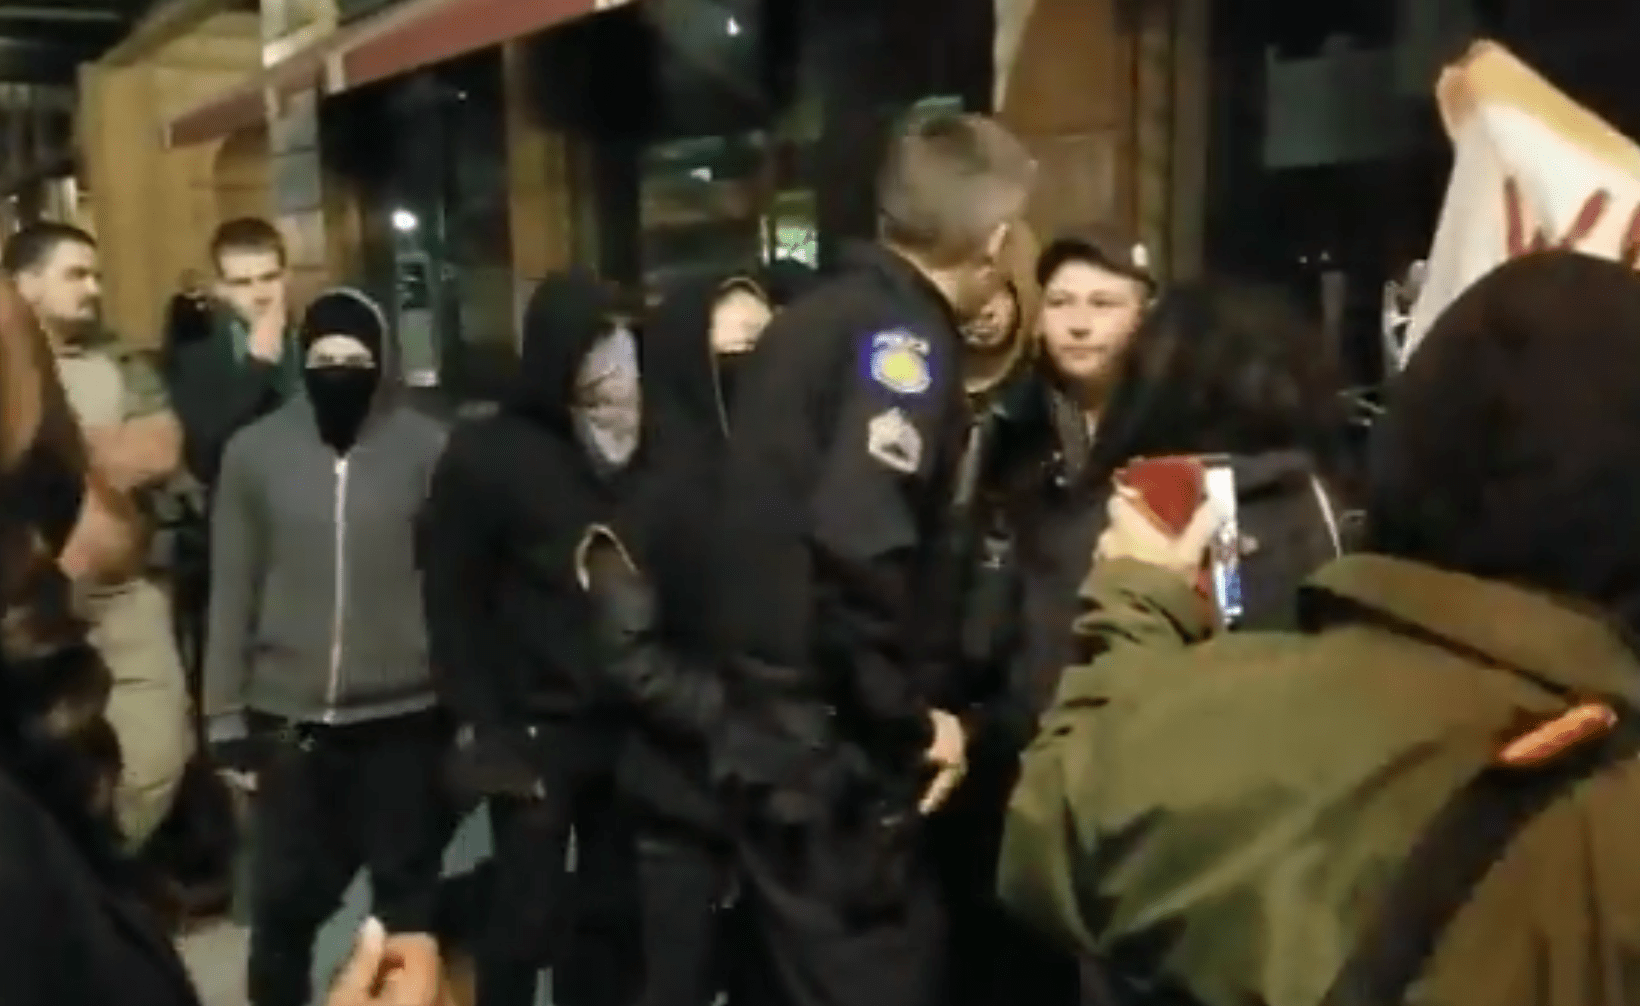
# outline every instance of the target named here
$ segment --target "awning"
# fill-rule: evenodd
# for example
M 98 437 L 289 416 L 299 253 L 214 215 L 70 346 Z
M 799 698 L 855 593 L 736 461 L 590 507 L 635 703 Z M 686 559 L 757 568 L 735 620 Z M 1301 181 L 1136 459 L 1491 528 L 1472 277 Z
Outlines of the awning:
M 165 143 L 172 148 L 218 138 L 265 119 L 269 99 L 316 86 L 328 95 L 376 82 L 540 31 L 566 21 L 629 3 L 634 0 L 403 0 L 399 4 L 345 28 L 255 75 L 214 99 L 173 119 L 166 128 Z

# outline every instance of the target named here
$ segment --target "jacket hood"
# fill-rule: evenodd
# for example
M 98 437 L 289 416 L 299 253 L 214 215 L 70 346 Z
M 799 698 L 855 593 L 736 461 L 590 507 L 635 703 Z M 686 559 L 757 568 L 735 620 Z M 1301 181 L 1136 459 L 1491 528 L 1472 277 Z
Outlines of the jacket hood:
M 390 402 L 403 386 L 402 353 L 399 337 L 379 303 L 360 289 L 349 286 L 338 286 L 323 291 L 306 307 L 297 331 L 297 344 L 303 356 L 300 365 L 305 365 L 305 355 L 315 340 L 327 335 L 346 335 L 358 340 L 370 349 L 376 360 L 379 377 L 373 406 L 378 409 Z
M 768 302 L 770 298 L 764 286 L 747 274 L 733 274 L 683 282 L 668 292 L 654 310 L 645 331 L 643 350 L 643 380 L 646 399 L 654 404 L 659 421 L 686 423 L 697 432 L 709 429 L 726 436 L 728 403 L 723 400 L 723 389 L 711 343 L 712 312 L 719 299 L 732 290 L 746 290 Z
M 1640 277 L 1617 263 L 1568 252 L 1547 252 L 1512 260 L 1476 282 L 1442 314 L 1390 389 L 1389 408 L 1376 426 L 1369 476 L 1367 543 L 1370 550 L 1583 601 L 1617 617 L 1633 644 L 1640 639 L 1640 546 L 1632 532 L 1640 491 Z
M 617 301 L 613 290 L 588 271 L 575 269 L 549 275 L 533 290 L 524 315 L 518 382 L 506 405 L 510 410 L 533 417 L 554 426 L 569 426 L 574 386 L 580 366 L 600 335 L 608 330 Z

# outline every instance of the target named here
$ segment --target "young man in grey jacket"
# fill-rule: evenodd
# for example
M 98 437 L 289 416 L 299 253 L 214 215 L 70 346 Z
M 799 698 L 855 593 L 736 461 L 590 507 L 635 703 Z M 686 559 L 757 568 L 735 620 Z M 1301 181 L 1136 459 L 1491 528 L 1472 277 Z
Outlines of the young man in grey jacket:
M 356 290 L 338 288 L 315 299 L 299 328 L 304 393 L 235 435 L 226 448 L 214 498 L 211 529 L 212 575 L 204 690 L 207 735 L 226 764 L 242 772 L 255 789 L 250 996 L 254 1006 L 301 1006 L 308 1002 L 313 940 L 360 866 L 369 870 L 376 916 L 395 932 L 429 932 L 443 852 L 455 821 L 442 791 L 440 766 L 450 735 L 432 690 L 416 559 L 416 527 L 431 473 L 444 441 L 444 429 L 399 400 L 394 338 L 378 305 Z

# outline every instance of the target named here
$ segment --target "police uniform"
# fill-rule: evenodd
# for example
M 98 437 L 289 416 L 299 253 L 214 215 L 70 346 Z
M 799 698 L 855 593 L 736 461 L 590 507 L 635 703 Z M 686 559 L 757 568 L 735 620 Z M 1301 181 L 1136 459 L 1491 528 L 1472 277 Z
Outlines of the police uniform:
M 160 824 L 168 811 L 193 746 L 188 689 L 172 630 L 170 601 L 160 588 L 144 577 L 121 584 L 97 588 L 85 599 L 91 625 L 90 640 L 111 670 L 114 682 L 106 713 L 120 741 L 125 769 L 115 796 L 117 816 L 126 836 L 138 844 Z M 66 397 L 84 429 L 114 426 L 169 410 L 168 396 L 157 371 L 136 353 L 122 349 L 107 337 L 63 349 L 56 358 Z
M 883 248 L 853 249 L 842 273 L 777 316 L 740 377 L 722 501 L 719 624 L 726 650 L 729 709 L 715 755 L 715 769 L 735 812 L 748 886 L 748 903 L 778 999 L 804 1004 L 919 1006 L 936 996 L 943 928 L 936 895 L 918 855 L 917 798 L 926 779 L 921 758 L 932 738 L 928 699 L 934 688 L 924 669 L 946 664 L 938 632 L 923 631 L 952 620 L 928 601 L 965 415 L 957 324 L 945 297 L 908 262 Z

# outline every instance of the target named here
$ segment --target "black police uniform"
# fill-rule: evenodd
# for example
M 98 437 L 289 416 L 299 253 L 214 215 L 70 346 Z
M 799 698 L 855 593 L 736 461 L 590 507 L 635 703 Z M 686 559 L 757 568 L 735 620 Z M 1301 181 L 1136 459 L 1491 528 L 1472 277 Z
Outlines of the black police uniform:
M 920 759 L 932 737 L 928 708 L 947 633 L 924 631 L 952 620 L 928 603 L 964 425 L 959 332 L 946 298 L 908 262 L 883 248 L 853 249 L 843 272 L 777 316 L 740 378 L 722 496 L 718 624 L 725 650 L 728 710 L 715 754 L 715 769 L 733 810 L 747 881 L 747 907 L 766 955 L 774 1000 L 830 1006 L 921 1006 L 936 994 L 944 932 L 938 898 L 921 858 L 916 800 L 927 778 Z

